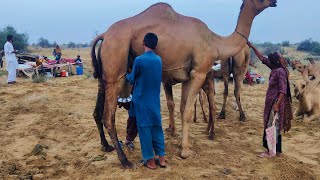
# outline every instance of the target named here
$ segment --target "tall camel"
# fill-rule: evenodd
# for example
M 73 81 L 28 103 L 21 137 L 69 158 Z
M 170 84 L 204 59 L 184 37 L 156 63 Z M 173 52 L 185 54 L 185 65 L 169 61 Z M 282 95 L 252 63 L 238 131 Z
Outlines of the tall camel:
M 223 106 L 219 118 L 221 119 L 225 119 L 225 108 L 228 95 L 228 89 L 230 73 L 233 73 L 235 84 L 234 95 L 235 95 L 240 114 L 240 121 L 245 121 L 245 115 L 242 109 L 241 103 L 240 101 L 241 87 L 243 83 L 244 76 L 247 71 L 250 60 L 250 48 L 246 45 L 244 49 L 242 49 L 239 53 L 225 61 L 221 61 L 221 71 L 224 81 L 224 97 Z M 176 132 L 175 131 L 174 110 L 175 105 L 173 100 L 172 87 L 170 84 L 164 87 L 167 100 L 167 104 L 169 111 L 169 127 L 165 130 L 172 133 Z M 199 94 L 199 99 L 202 112 L 205 122 L 208 122 L 206 117 L 203 106 L 203 94 L 201 90 Z M 193 122 L 196 122 L 197 117 L 196 116 L 196 102 L 194 105 L 194 117 Z M 231 62 L 233 65 L 230 64 L 230 60 Z M 212 81 L 213 79 L 215 77 L 212 77 Z
M 93 45 L 91 53 L 95 78 L 101 79 L 98 94 L 102 99 L 98 98 L 97 107 L 94 114 L 99 114 L 98 109 L 103 110 L 102 121 L 100 118 L 102 114 L 94 116 L 101 133 L 101 121 L 105 126 L 117 152 L 120 161 L 123 167 L 127 168 L 132 167 L 132 163 L 127 159 L 119 144 L 115 124 L 115 114 L 117 106 L 117 97 L 125 83 L 125 77 L 128 67 L 136 56 L 143 53 L 143 36 L 149 32 L 152 32 L 158 35 L 159 40 L 156 52 L 162 59 L 163 63 L 163 84 L 172 83 L 170 84 L 182 83 L 181 105 L 180 110 L 182 117 L 182 146 L 181 157 L 186 158 L 192 155 L 188 139 L 189 123 L 192 115 L 192 111 L 196 96 L 204 83 L 206 91 L 209 95 L 209 99 L 211 127 L 209 136 L 212 140 L 214 136 L 214 101 L 213 82 L 208 74 L 215 60 L 220 59 L 225 59 L 234 55 L 241 51 L 246 44 L 254 17 L 267 8 L 276 6 L 276 0 L 244 0 L 242 6 L 235 32 L 226 37 L 219 36 L 211 31 L 203 22 L 195 18 L 184 16 L 174 11 L 170 5 L 163 3 L 159 3 L 154 5 L 137 15 L 120 21 L 114 24 L 104 33 L 100 35 L 93 41 Z M 99 41 L 101 41 L 100 50 L 97 59 L 95 51 L 95 47 Z M 104 102 L 104 104 L 98 102 Z
M 246 71 L 247 72 L 250 61 L 250 50 L 248 46 L 246 45 L 244 49 L 241 50 L 241 52 L 234 56 L 230 58 L 232 60 L 228 61 L 222 61 L 221 64 L 221 70 L 223 75 L 224 83 L 224 99 L 222 108 L 219 117 L 219 119 L 225 119 L 225 111 L 226 103 L 228 95 L 228 87 L 229 83 L 230 73 L 233 73 L 234 83 L 234 95 L 236 99 L 237 105 L 239 109 L 240 117 L 240 121 L 245 121 L 246 118 L 244 113 L 242 107 L 240 99 L 241 89 L 243 82 Z

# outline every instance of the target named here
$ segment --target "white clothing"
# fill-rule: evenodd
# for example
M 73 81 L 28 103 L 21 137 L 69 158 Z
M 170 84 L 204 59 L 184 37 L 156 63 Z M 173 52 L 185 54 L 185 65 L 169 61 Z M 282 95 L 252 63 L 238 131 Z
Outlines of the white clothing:
M 8 42 L 6 42 L 4 46 L 4 51 L 7 63 L 8 78 L 7 82 L 12 82 L 16 80 L 16 70 L 18 67 L 18 62 L 16 56 L 13 52 L 14 52 L 14 49 L 12 43 Z

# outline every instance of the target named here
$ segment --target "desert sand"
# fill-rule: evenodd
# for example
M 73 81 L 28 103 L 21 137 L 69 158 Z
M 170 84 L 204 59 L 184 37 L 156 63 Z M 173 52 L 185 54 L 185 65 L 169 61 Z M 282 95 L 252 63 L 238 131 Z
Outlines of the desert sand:
M 115 152 L 107 153 L 100 151 L 100 143 L 99 134 L 92 115 L 94 109 L 97 91 L 97 81 L 89 74 L 92 74 L 89 49 L 63 50 L 64 56 L 75 58 L 79 53 L 84 61 L 85 75 L 50 79 L 46 82 L 37 84 L 28 79 L 18 78 L 16 85 L 6 85 L 6 76 L 0 77 L 0 179 L 20 179 L 34 177 L 34 179 L 156 179 L 320 179 L 320 120 L 307 123 L 297 120 L 293 120 L 291 130 L 283 135 L 283 153 L 280 157 L 269 159 L 261 159 L 256 156 L 264 150 L 262 144 L 264 99 L 268 83 L 251 86 L 244 84 L 242 92 L 242 103 L 248 120 L 243 123 L 238 121 L 239 113 L 234 109 L 233 85 L 230 84 L 229 97 L 227 105 L 227 120 L 216 120 L 215 125 L 215 141 L 209 141 L 205 132 L 206 126 L 198 107 L 198 123 L 190 123 L 190 141 L 193 146 L 194 154 L 191 158 L 185 159 L 180 158 L 181 123 L 179 110 L 181 91 L 181 85 L 174 86 L 174 98 L 176 105 L 175 113 L 177 128 L 177 132 L 175 136 L 165 133 L 165 138 L 168 167 L 166 169 L 148 170 L 138 163 L 141 157 L 139 138 L 135 140 L 136 151 L 124 150 L 128 157 L 135 165 L 135 169 L 122 169 Z M 116 126 L 120 140 L 125 141 L 127 113 L 124 109 L 118 109 L 116 116 Z M 164 129 L 168 126 L 169 116 L 163 90 L 161 96 L 162 119 Z M 216 99 L 217 113 L 221 110 L 222 102 L 223 83 L 219 81 L 216 85 L 217 90 Z M 264 75 L 267 81 L 269 71 L 259 62 L 256 71 Z M 291 84 L 301 77 L 299 73 L 291 71 Z M 34 50 L 36 54 L 51 55 L 51 50 Z M 42 146 L 42 152 L 32 152 L 37 143 Z M 293 105 L 295 109 L 298 103 L 295 98 Z

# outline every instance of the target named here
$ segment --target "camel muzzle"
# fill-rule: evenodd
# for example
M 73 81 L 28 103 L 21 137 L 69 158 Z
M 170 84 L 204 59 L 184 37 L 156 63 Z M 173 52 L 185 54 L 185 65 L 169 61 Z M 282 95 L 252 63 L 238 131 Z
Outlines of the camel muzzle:
M 277 7 L 277 0 L 271 2 L 270 7 Z

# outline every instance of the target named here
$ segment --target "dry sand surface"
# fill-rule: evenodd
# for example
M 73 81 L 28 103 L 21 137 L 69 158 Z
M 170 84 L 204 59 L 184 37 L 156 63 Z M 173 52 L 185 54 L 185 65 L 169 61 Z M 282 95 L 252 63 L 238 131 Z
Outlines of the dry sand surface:
M 261 145 L 262 137 L 262 115 L 267 84 L 250 86 L 244 85 L 242 95 L 243 106 L 248 120 L 242 124 L 238 119 L 239 115 L 234 109 L 233 85 L 231 85 L 227 107 L 227 119 L 216 121 L 215 128 L 216 137 L 214 141 L 209 141 L 205 133 L 206 125 L 202 120 L 202 114 L 198 111 L 198 123 L 191 123 L 190 130 L 190 140 L 193 146 L 194 154 L 191 158 L 185 160 L 180 158 L 181 123 L 179 110 L 181 89 L 180 85 L 174 86 L 174 97 L 176 104 L 175 114 L 177 126 L 176 136 L 165 134 L 166 149 L 168 165 L 166 169 L 149 170 L 138 164 L 141 157 L 138 137 L 135 143 L 137 149 L 130 153 L 125 147 L 125 152 L 130 160 L 137 165 L 132 169 L 122 169 L 117 158 L 116 152 L 106 153 L 100 151 L 100 143 L 98 131 L 92 116 L 95 104 L 97 88 L 97 81 L 91 77 L 84 76 L 50 79 L 46 83 L 36 84 L 29 79 L 19 78 L 16 85 L 6 85 L 6 76 L 2 76 L 0 82 L 0 179 L 17 179 L 29 178 L 33 175 L 34 179 L 163 179 L 320 179 L 320 121 L 305 123 L 294 119 L 291 131 L 283 135 L 283 156 L 271 159 L 260 159 L 256 155 L 264 150 Z M 125 141 L 127 112 L 122 109 L 118 109 L 116 117 L 116 123 L 120 139 Z M 90 73 L 91 67 L 88 49 L 76 50 L 63 50 L 64 55 L 74 57 L 79 53 L 85 62 L 85 71 Z M 164 94 L 162 93 L 161 100 L 163 124 L 164 128 L 168 126 L 168 112 Z M 222 97 L 223 83 L 219 81 L 217 85 L 216 105 L 219 113 L 222 103 Z M 263 65 L 259 64 L 257 71 L 261 73 L 268 79 L 268 72 Z M 291 77 L 292 82 L 300 77 L 300 73 L 292 72 Z M 43 147 L 42 151 L 32 151 L 37 143 Z M 41 50 L 36 52 L 47 55 L 51 54 L 51 50 Z M 294 99 L 294 108 L 298 102 Z

